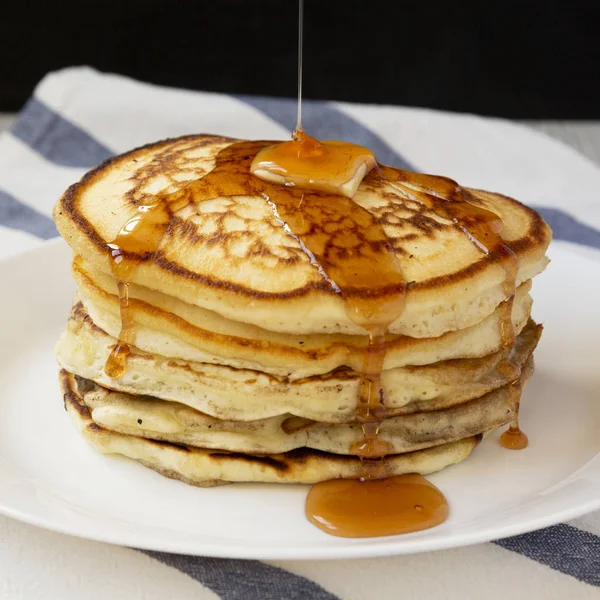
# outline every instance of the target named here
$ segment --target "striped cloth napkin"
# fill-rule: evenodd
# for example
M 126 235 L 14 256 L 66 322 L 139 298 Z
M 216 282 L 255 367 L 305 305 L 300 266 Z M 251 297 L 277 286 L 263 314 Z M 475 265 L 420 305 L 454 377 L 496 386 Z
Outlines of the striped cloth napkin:
M 204 558 L 121 548 L 50 533 L 0 516 L 0 599 L 157 599 L 297 600 L 422 599 L 483 597 L 487 599 L 545 598 L 549 599 L 600 598 L 600 513 L 524 535 L 476 546 L 411 556 L 350 561 L 265 562 Z M 58 235 L 50 216 L 52 207 L 61 192 L 90 168 L 112 155 L 158 139 L 194 132 L 209 132 L 245 138 L 286 138 L 294 124 L 296 107 L 294 100 L 201 93 L 154 86 L 83 67 L 63 70 L 44 78 L 8 133 L 0 135 L 0 258 Z M 303 109 L 306 129 L 318 138 L 345 139 L 370 147 L 382 163 L 448 175 L 469 186 L 502 191 L 537 208 L 554 229 L 556 239 L 577 243 L 579 251 L 600 260 L 600 169 L 569 148 L 538 133 L 506 121 L 420 109 L 308 101 Z

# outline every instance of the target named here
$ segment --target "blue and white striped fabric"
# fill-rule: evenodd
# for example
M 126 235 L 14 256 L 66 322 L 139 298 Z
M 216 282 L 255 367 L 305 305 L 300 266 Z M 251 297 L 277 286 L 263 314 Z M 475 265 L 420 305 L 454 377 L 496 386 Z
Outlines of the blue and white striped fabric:
M 600 514 L 593 514 L 575 521 L 494 543 L 435 553 L 373 560 L 281 563 L 202 558 L 119 548 L 50 533 L 0 517 L 0 599 L 136 599 L 321 600 L 474 598 L 600 598 Z M 103 159 L 144 143 L 192 132 L 210 132 L 245 138 L 285 138 L 294 124 L 296 106 L 293 100 L 221 95 L 162 88 L 83 68 L 72 68 L 45 77 L 9 132 L 0 136 L 0 258 L 57 235 L 50 216 L 54 201 L 67 186 Z M 371 147 L 381 162 L 450 176 L 469 186 L 502 191 L 539 209 L 554 229 L 555 238 L 578 244 L 580 252 L 600 259 L 600 169 L 571 149 L 536 132 L 506 121 L 408 108 L 307 102 L 303 112 L 307 130 L 321 138 L 342 138 Z

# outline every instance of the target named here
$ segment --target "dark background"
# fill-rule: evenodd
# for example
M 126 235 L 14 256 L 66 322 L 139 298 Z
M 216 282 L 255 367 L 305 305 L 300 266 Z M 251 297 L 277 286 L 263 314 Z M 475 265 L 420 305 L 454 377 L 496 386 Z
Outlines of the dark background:
M 305 0 L 305 96 L 311 98 L 412 105 L 518 118 L 600 118 L 600 25 L 595 2 L 548 1 L 544 2 L 418 2 L 370 0 Z M 118 72 L 151 82 L 197 89 L 279 96 L 296 95 L 297 0 L 183 0 L 179 1 L 111 0 L 25 2 L 3 0 L 0 15 L 0 111 L 18 110 L 39 79 L 48 71 L 71 65 L 88 64 L 101 70 Z

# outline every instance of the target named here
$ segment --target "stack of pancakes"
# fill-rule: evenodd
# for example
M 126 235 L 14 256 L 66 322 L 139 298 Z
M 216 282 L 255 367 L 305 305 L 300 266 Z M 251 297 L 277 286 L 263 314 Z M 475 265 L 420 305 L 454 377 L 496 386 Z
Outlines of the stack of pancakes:
M 140 207 L 159 195 L 178 191 L 212 170 L 217 154 L 233 140 L 211 136 L 190 136 L 143 147 L 106 162 L 67 190 L 54 209 L 57 227 L 74 252 L 72 268 L 78 291 L 67 327 L 57 346 L 65 404 L 86 437 L 101 452 L 126 455 L 167 476 L 203 486 L 226 482 L 315 482 L 342 477 L 360 477 L 363 468 L 356 452 L 364 433 L 358 420 L 360 373 L 368 346 L 369 334 L 351 319 L 344 301 L 313 256 L 261 195 L 225 196 L 186 206 L 173 215 L 157 250 L 125 257 L 135 265 L 128 279 L 128 313 L 133 341 L 123 374 L 110 378 L 104 364 L 117 344 L 123 322 L 110 244 Z M 533 353 L 542 331 L 531 319 L 531 279 L 545 268 L 551 232 L 538 213 L 505 196 L 469 189 L 471 202 L 496 214 L 503 223 L 502 238 L 518 261 L 515 296 L 511 296 L 505 255 L 489 250 L 462 226 L 417 200 L 420 194 L 441 195 L 449 180 L 428 177 L 407 179 L 405 186 L 363 181 L 353 200 L 381 223 L 407 283 L 405 311 L 389 326 L 381 381 L 385 414 L 378 435 L 391 448 L 383 463 L 388 474 L 429 473 L 465 459 L 487 433 L 516 419 L 522 387 L 533 370 Z M 340 225 L 339 247 L 351 244 L 352 234 Z

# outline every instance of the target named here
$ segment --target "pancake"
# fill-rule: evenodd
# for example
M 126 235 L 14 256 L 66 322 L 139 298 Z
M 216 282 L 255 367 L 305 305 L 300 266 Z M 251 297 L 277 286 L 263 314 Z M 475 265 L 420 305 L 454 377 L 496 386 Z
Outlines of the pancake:
M 282 454 L 264 455 L 201 449 L 112 432 L 95 424 L 72 378 L 63 372 L 61 379 L 65 405 L 83 435 L 96 450 L 108 454 L 118 454 L 134 459 L 165 476 L 193 485 L 204 487 L 233 482 L 294 483 L 313 483 L 339 478 L 358 478 L 364 473 L 360 458 L 305 449 L 296 450 Z M 407 473 L 429 474 L 466 459 L 482 438 L 481 434 L 449 443 L 413 452 L 385 457 L 383 464 L 388 475 L 399 475 Z
M 357 409 L 359 376 L 347 367 L 324 375 L 301 379 L 289 379 L 251 370 L 204 363 L 183 362 L 133 349 L 128 361 L 127 371 L 118 379 L 108 378 L 103 367 L 116 340 L 95 325 L 81 304 L 75 304 L 68 325 L 57 346 L 57 357 L 62 367 L 75 374 L 111 389 L 178 402 L 219 419 L 248 421 L 289 414 L 326 423 L 353 422 Z M 473 359 L 450 360 L 425 366 L 397 368 L 384 372 L 382 379 L 386 407 L 391 415 L 445 408 L 479 397 L 516 379 L 538 342 L 542 329 L 530 321 L 517 338 L 511 356 L 513 368 L 500 364 L 503 353 L 499 352 Z
M 517 434 L 521 391 L 533 371 L 533 354 L 542 330 L 531 319 L 531 279 L 545 268 L 551 231 L 538 214 L 507 196 L 461 187 L 453 180 L 377 165 L 364 176 L 352 198 L 309 190 L 318 177 L 350 172 L 348 146 L 314 142 L 306 162 L 294 142 L 273 150 L 266 141 L 247 142 L 205 134 L 158 142 L 113 158 L 90 172 L 65 192 L 53 210 L 58 230 L 74 251 L 72 270 L 78 288 L 69 321 L 56 349 L 65 406 L 86 438 L 99 451 L 127 456 L 169 477 L 202 487 L 230 482 L 313 483 L 342 478 L 380 478 L 407 473 L 427 474 L 465 459 L 487 433 L 508 423 Z M 270 183 L 250 173 L 258 153 L 262 165 L 286 180 L 286 186 Z M 299 172 L 280 161 L 280 155 L 302 163 Z M 300 171 L 312 179 L 309 188 L 295 184 Z M 322 149 L 327 146 L 341 149 L 335 157 Z
M 296 379 L 327 373 L 345 365 L 359 371 L 363 363 L 368 339 L 364 336 L 337 334 L 289 335 L 272 332 L 220 318 L 216 321 L 196 314 L 194 308 L 161 294 L 153 293 L 148 302 L 135 299 L 140 288 L 131 289 L 128 312 L 132 320 L 132 329 L 137 347 L 145 352 L 188 361 L 227 365 L 237 368 L 251 369 Z M 437 338 L 416 338 L 391 334 L 386 337 L 387 348 L 383 370 L 409 365 L 424 365 L 449 359 L 480 357 L 496 352 L 502 345 L 501 331 L 504 314 L 500 306 L 482 321 L 466 329 L 449 332 Z M 106 277 L 102 283 L 110 292 L 94 282 L 89 272 L 76 259 L 73 272 L 78 285 L 79 297 L 95 324 L 116 338 L 120 330 L 121 320 L 114 281 Z M 532 283 L 528 281 L 520 285 L 515 295 L 512 312 L 514 326 L 518 334 L 529 318 L 532 301 L 528 294 Z
M 131 282 L 214 312 L 230 320 L 252 324 L 266 330 L 297 334 L 336 333 L 363 334 L 367 333 L 350 319 L 343 299 L 297 237 L 290 234 L 264 197 L 249 190 L 247 195 L 215 198 L 181 208 L 174 216 L 156 252 L 126 256 L 137 263 Z M 488 252 L 461 226 L 443 215 L 451 194 L 460 189 L 456 183 L 441 177 L 419 175 L 393 168 L 394 182 L 365 177 L 352 201 L 381 224 L 408 286 L 405 311 L 390 327 L 389 332 L 417 337 L 437 337 L 451 330 L 468 328 L 489 316 L 508 294 L 504 287 L 506 276 L 506 253 L 495 250 Z M 177 194 L 185 185 L 211 171 L 218 153 L 235 141 L 217 136 L 197 135 L 156 143 L 113 158 L 84 176 L 81 181 L 68 189 L 55 207 L 54 216 L 59 231 L 78 255 L 104 273 L 111 275 L 111 261 L 107 246 L 136 211 L 136 206 L 162 192 Z M 517 284 L 529 280 L 546 266 L 545 252 L 552 232 L 536 212 L 505 196 L 474 190 L 463 190 L 472 205 L 486 208 L 499 216 L 504 224 L 502 238 L 518 258 Z M 397 288 L 346 289 L 346 298 L 365 296 L 384 303 L 399 292 Z M 339 230 L 330 232 L 331 241 L 341 252 L 352 237 L 361 235 L 339 222 Z
M 354 455 L 363 435 L 361 426 L 357 423 L 339 424 L 325 424 L 286 415 L 248 422 L 219 420 L 180 404 L 111 391 L 85 379 L 76 379 L 81 400 L 91 410 L 91 418 L 97 425 L 114 432 L 201 448 L 263 454 L 284 453 L 301 447 L 337 454 Z M 509 423 L 514 419 L 519 402 L 522 387 L 533 371 L 533 362 L 530 357 L 517 380 L 481 397 L 451 408 L 387 418 L 381 425 L 378 439 L 389 444 L 389 454 L 400 454 L 459 440 Z M 64 371 L 62 377 L 73 377 Z

